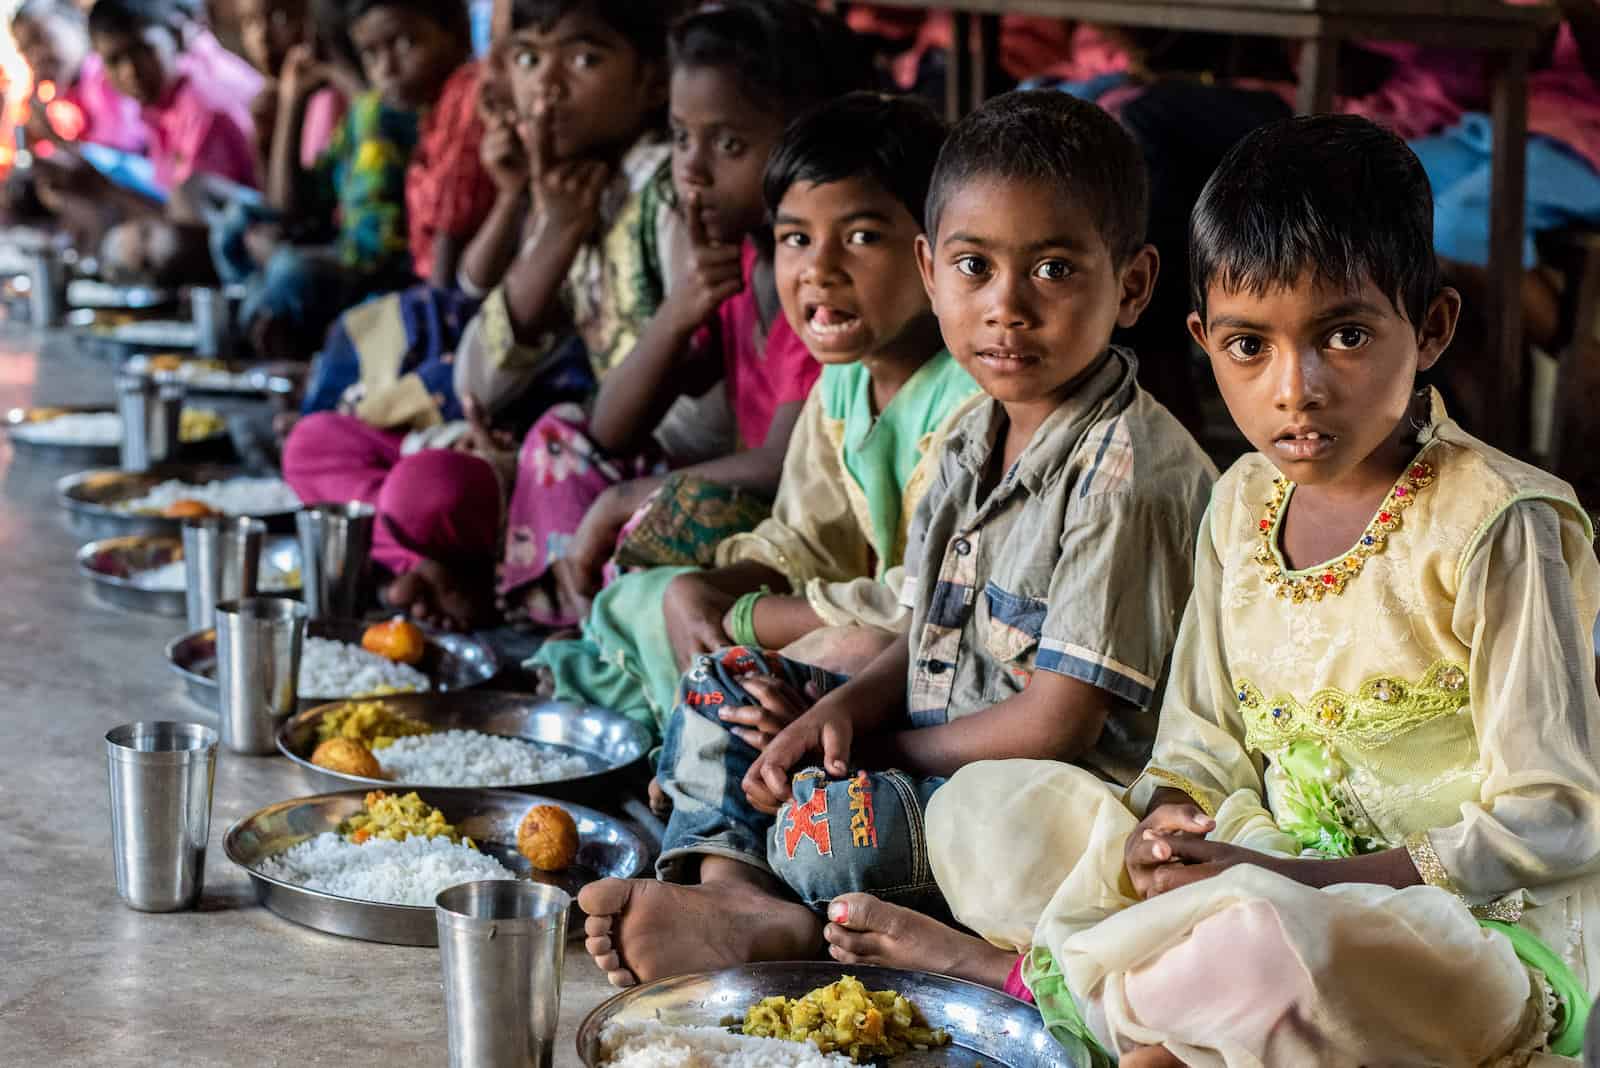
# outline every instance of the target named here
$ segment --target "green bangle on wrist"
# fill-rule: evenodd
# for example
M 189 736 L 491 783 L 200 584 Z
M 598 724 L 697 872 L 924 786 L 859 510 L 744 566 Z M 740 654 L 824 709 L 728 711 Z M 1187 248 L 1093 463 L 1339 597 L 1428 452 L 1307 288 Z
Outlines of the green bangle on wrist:
M 746 646 L 759 646 L 760 642 L 756 632 L 754 616 L 756 604 L 771 592 L 766 586 L 760 590 L 740 596 L 734 603 L 729 614 L 729 636 L 735 645 Z

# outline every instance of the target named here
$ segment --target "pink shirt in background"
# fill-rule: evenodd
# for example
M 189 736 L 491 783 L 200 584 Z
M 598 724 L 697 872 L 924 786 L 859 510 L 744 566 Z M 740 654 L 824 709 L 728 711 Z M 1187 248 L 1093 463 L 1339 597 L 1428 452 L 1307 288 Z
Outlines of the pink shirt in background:
M 779 311 L 764 341 L 761 335 L 759 310 L 751 280 L 758 253 L 753 243 L 746 240 L 743 249 L 744 290 L 721 305 L 714 324 L 724 358 L 726 390 L 738 427 L 741 448 L 749 449 L 765 445 L 777 408 L 788 403 L 803 403 L 822 370 Z
M 1340 98 L 1335 105 L 1338 111 L 1360 115 L 1387 126 L 1404 139 L 1414 139 L 1432 135 L 1458 122 L 1466 111 L 1481 109 L 1486 103 L 1487 85 L 1480 55 L 1469 51 L 1392 42 L 1364 41 L 1354 47 L 1391 59 L 1395 65 L 1392 75 L 1377 90 L 1365 96 Z
M 239 95 L 237 83 L 217 80 L 206 57 L 187 52 L 178 59 L 180 75 L 161 103 L 142 108 L 142 117 L 151 134 L 149 152 L 158 185 L 170 191 L 196 173 L 208 173 L 254 188 L 259 186 L 250 105 L 262 79 L 246 66 L 255 80 L 250 92 Z
M 126 152 L 137 153 L 144 151 L 150 136 L 140 116 L 140 108 L 135 101 L 117 92 L 109 83 L 100 57 L 91 51 L 83 60 L 75 83 L 56 98 L 75 107 L 82 117 L 84 124 L 81 132 L 69 137 L 72 132 L 57 128 L 57 133 L 69 139 L 100 145 Z
M 331 88 L 324 88 L 313 94 L 307 103 L 302 125 L 301 138 L 301 166 L 308 170 L 312 168 L 330 143 L 345 113 L 347 104 L 341 93 Z
M 1550 65 L 1530 72 L 1528 90 L 1528 126 L 1530 134 L 1538 134 L 1558 140 L 1600 172 L 1600 89 L 1585 69 L 1576 39 L 1568 25 L 1563 22 Z
M 209 29 L 194 27 L 188 35 L 183 58 L 190 64 L 190 72 L 206 80 L 221 98 L 238 101 L 241 108 L 246 112 L 264 84 L 264 78 L 248 61 L 227 49 Z

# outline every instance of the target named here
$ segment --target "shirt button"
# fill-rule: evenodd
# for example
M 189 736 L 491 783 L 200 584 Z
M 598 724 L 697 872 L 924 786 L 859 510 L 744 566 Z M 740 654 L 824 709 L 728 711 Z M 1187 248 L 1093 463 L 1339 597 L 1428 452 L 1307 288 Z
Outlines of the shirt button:
M 970 541 L 965 538 L 958 538 L 953 544 L 953 548 L 957 555 L 965 557 L 971 553 L 972 547 Z

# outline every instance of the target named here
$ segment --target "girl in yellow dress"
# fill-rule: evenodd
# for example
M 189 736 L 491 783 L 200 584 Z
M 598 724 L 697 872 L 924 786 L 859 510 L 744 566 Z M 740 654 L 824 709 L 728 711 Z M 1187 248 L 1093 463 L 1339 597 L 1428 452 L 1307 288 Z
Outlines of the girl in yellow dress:
M 1415 380 L 1441 357 L 1454 332 L 1460 297 L 1441 283 L 1432 250 L 1430 189 L 1414 155 L 1394 136 L 1355 117 L 1312 117 L 1273 125 L 1246 137 L 1211 178 L 1192 219 L 1193 338 L 1207 350 L 1228 409 L 1255 448 L 1218 482 L 1197 548 L 1195 588 L 1180 633 L 1152 762 L 1125 794 L 1068 765 L 1016 760 L 968 766 L 934 797 L 927 814 L 933 869 L 956 917 L 988 945 L 856 895 L 835 902 L 828 934 L 836 959 L 941 966 L 998 984 L 1012 963 L 1057 1036 L 1093 1064 L 1280 1065 L 1506 1065 L 1579 1053 L 1587 1010 L 1600 984 L 1600 707 L 1591 637 L 1600 600 L 1592 524 L 1568 486 L 1471 438 Z

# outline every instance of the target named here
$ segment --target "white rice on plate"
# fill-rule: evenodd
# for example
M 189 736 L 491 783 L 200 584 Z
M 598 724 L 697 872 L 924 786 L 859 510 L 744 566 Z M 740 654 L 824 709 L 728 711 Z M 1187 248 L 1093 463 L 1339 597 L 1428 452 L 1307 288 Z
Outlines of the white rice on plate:
M 848 1057 L 838 1053 L 825 1054 L 812 1043 L 739 1035 L 714 1027 L 671 1026 L 653 1022 L 626 1023 L 613 1022 L 601 1030 L 601 1065 L 607 1068 L 843 1068 L 854 1065 Z
M 160 514 L 178 500 L 195 500 L 227 515 L 263 515 L 296 511 L 302 506 L 298 496 L 282 479 L 269 477 L 241 477 L 210 482 L 202 485 L 188 483 L 175 479 L 160 483 L 143 496 L 118 502 L 113 505 L 116 511 L 133 514 Z
M 187 579 L 184 560 L 179 559 L 158 567 L 137 572 L 129 577 L 132 584 L 142 589 L 163 592 L 182 592 L 186 591 Z M 302 581 L 299 570 L 285 571 L 273 566 L 263 558 L 260 564 L 258 578 L 258 588 L 260 592 L 275 593 L 292 591 L 300 588 Z
M 373 838 L 358 846 L 334 832 L 325 832 L 260 862 L 255 869 L 259 874 L 285 883 L 348 898 L 374 902 L 432 907 L 439 892 L 466 882 L 518 878 L 495 859 L 462 843 L 453 843 L 446 837 L 426 838 L 414 835 L 401 841 Z
M 374 750 L 373 754 L 391 780 L 413 785 L 443 787 L 485 787 L 532 784 L 575 777 L 588 771 L 589 763 L 584 757 L 551 750 L 529 741 L 468 730 L 451 730 L 437 733 L 399 738 L 385 748 Z
M 368 696 L 378 693 L 425 692 L 431 689 L 431 682 L 427 675 L 409 665 L 391 661 L 355 645 L 306 635 L 303 644 L 298 685 L 299 696 L 304 698 L 335 699 Z
M 114 412 L 95 413 L 68 413 L 48 419 L 13 427 L 10 434 L 17 439 L 37 444 L 79 445 L 86 446 L 117 446 L 121 440 L 122 417 Z

